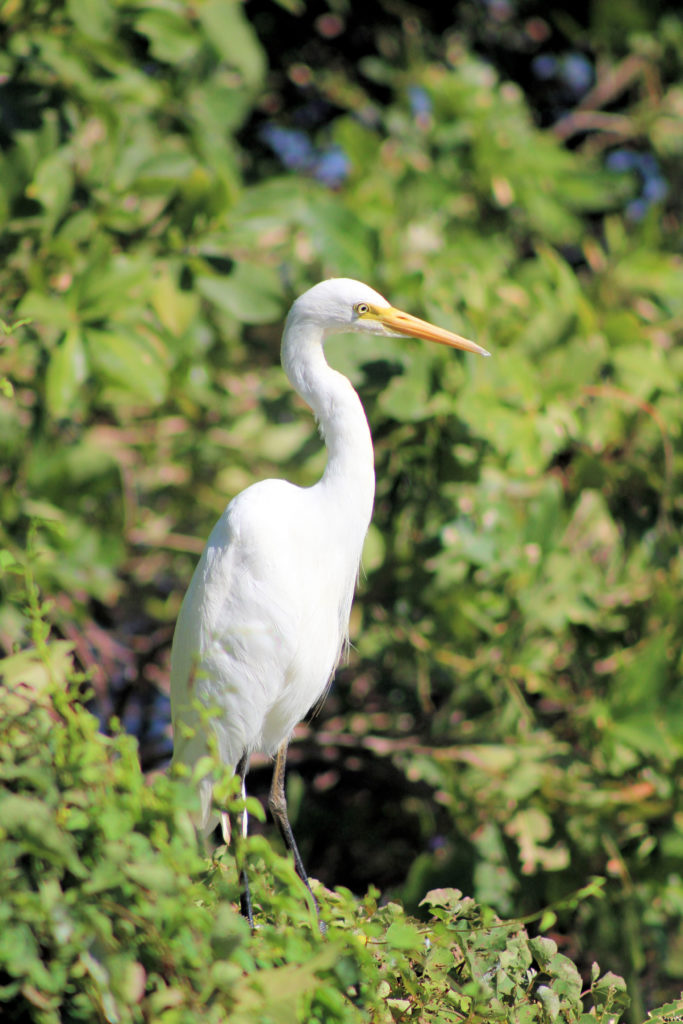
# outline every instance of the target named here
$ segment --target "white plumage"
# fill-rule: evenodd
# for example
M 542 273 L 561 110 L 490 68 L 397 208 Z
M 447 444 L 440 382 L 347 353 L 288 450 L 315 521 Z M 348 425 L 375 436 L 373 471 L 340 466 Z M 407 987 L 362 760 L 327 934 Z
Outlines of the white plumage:
M 305 876 L 286 816 L 284 801 L 284 762 L 287 744 L 294 727 L 324 694 L 344 649 L 355 583 L 374 499 L 374 470 L 372 440 L 361 401 L 349 381 L 326 363 L 323 346 L 327 334 L 349 331 L 411 335 L 488 355 L 477 345 L 393 308 L 381 295 L 357 280 L 335 279 L 319 283 L 297 299 L 288 313 L 280 356 L 289 381 L 314 412 L 327 447 L 328 462 L 321 480 L 306 489 L 280 480 L 267 480 L 250 486 L 231 501 L 212 532 L 185 596 L 175 631 L 171 660 L 171 692 L 174 733 L 174 760 L 192 764 L 207 751 L 206 733 L 191 703 L 196 700 L 218 712 L 212 720 L 222 761 L 245 774 L 249 756 L 254 750 L 278 755 L 270 805 L 294 851 L 298 870 Z M 203 829 L 212 821 L 212 783 L 206 778 L 201 789 Z

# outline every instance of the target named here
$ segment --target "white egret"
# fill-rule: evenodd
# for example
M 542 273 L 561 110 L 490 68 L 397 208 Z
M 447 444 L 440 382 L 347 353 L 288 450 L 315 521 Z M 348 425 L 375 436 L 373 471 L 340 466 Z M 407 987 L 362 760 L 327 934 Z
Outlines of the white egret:
M 249 758 L 254 750 L 276 756 L 268 806 L 295 861 L 296 871 L 308 886 L 308 879 L 288 819 L 284 785 L 287 745 L 296 725 L 323 697 L 346 645 L 350 612 L 365 536 L 371 519 L 375 484 L 372 440 L 362 403 L 348 379 L 327 364 L 322 347 L 328 334 L 348 331 L 420 338 L 483 355 L 489 354 L 476 344 L 392 307 L 378 292 L 351 279 L 332 279 L 317 284 L 296 299 L 286 319 L 280 358 L 291 385 L 313 410 L 328 450 L 327 466 L 319 482 L 304 488 L 276 478 L 256 483 L 234 497 L 213 529 L 184 598 L 174 635 L 171 659 L 171 692 L 175 761 L 191 765 L 207 752 L 207 727 L 192 705 L 197 700 L 214 713 L 210 720 L 221 760 L 241 775 L 243 795 Z M 201 826 L 206 831 L 213 819 L 211 777 L 201 781 Z M 252 921 L 245 876 L 243 910 Z M 223 817 L 224 837 L 229 840 L 229 825 Z M 246 834 L 246 811 L 241 830 Z

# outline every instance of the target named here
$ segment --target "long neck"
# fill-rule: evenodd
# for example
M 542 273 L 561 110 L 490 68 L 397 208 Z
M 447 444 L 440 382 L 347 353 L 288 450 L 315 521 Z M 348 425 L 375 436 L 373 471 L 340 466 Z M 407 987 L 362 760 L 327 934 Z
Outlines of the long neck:
M 322 330 L 314 323 L 300 321 L 295 324 L 288 322 L 283 335 L 281 359 L 290 383 L 314 412 L 328 451 L 328 463 L 318 487 L 343 507 L 347 515 L 354 515 L 364 536 L 371 516 L 375 485 L 373 445 L 365 413 L 360 400 L 348 379 L 328 365 L 324 355 Z

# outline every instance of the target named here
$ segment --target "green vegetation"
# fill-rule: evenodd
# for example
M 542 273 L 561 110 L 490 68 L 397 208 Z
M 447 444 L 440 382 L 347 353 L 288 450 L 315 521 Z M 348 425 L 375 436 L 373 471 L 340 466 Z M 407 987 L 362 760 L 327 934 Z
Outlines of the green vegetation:
M 291 4 L 243 6 L 226 0 L 74 3 L 12 0 L 0 8 L 0 317 L 0 642 L 2 646 L 0 993 L 3 1020 L 273 1020 L 576 1021 L 583 989 L 598 1021 L 616 1020 L 626 1003 L 616 975 L 627 979 L 633 1024 L 683 987 L 683 754 L 681 494 L 681 194 L 683 19 L 629 4 L 627 33 L 605 9 L 585 34 L 558 13 L 549 22 L 590 55 L 597 86 L 560 115 L 480 54 L 516 45 L 520 61 L 543 31 L 513 13 L 483 25 L 469 3 L 447 32 L 408 11 L 370 21 L 362 55 L 324 49 L 325 27 Z M 97 716 L 138 727 L 145 767 L 161 757 L 145 715 L 158 717 L 175 617 L 201 543 L 230 496 L 256 478 L 281 475 L 308 485 L 325 461 L 308 411 L 291 395 L 278 364 L 279 330 L 290 299 L 319 278 L 358 276 L 403 307 L 481 341 L 494 358 L 478 361 L 396 339 L 334 338 L 327 356 L 360 390 L 376 441 L 378 500 L 352 625 L 354 650 L 313 730 L 294 745 L 290 783 L 294 823 L 310 873 L 368 896 L 322 890 L 331 941 L 321 942 L 293 871 L 259 835 L 249 841 L 260 927 L 253 938 L 235 911 L 236 881 L 229 857 L 207 862 L 187 826 L 187 791 L 159 775 L 145 782 L 131 737 L 104 738 L 74 691 L 90 685 Z
M 508 1020 L 541 1023 L 550 1020 L 612 1022 L 627 1001 L 623 980 L 594 968 L 589 988 L 594 1015 L 582 1014 L 580 972 L 549 938 L 530 939 L 519 923 L 501 921 L 455 890 L 436 889 L 424 896 L 430 922 L 412 921 L 396 902 L 378 908 L 376 890 L 359 901 L 346 890 L 322 893 L 329 935 L 322 940 L 305 889 L 287 860 L 277 856 L 260 836 L 250 842 L 250 862 L 263 919 L 254 935 L 236 910 L 237 876 L 230 855 L 208 863 L 199 848 L 188 810 L 191 797 L 178 783 L 161 774 L 146 785 L 131 737 L 108 740 L 97 731 L 97 720 L 59 690 L 44 689 L 38 698 L 29 690 L 0 693 L 0 811 L 2 844 L 0 882 L 0 969 L 3 1022 L 109 1021 L 220 1022 L 391 1022 L 406 1016 L 437 1022 Z

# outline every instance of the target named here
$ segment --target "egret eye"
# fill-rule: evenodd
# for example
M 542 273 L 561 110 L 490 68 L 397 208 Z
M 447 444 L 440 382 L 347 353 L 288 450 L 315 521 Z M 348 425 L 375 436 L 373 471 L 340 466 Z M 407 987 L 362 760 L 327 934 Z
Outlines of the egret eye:
M 364 302 L 360 302 L 354 305 L 354 311 L 360 316 L 367 314 L 370 310 L 370 306 Z

